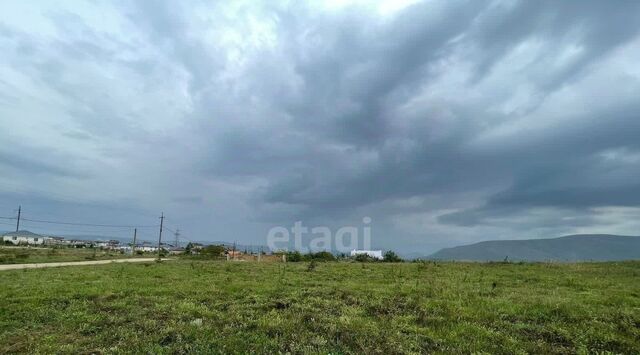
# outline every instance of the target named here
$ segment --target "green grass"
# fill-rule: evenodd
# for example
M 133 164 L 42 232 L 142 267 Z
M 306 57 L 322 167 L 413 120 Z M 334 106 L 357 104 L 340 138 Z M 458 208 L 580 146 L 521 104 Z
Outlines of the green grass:
M 118 251 L 106 250 L 102 250 L 98 248 L 49 248 L 0 246 L 0 264 L 12 264 L 35 263 L 78 261 L 113 259 L 131 257 Z M 152 254 L 146 254 L 146 258 L 152 256 Z
M 640 262 L 565 264 L 477 264 L 470 263 L 396 264 L 318 263 L 314 271 L 307 271 L 309 263 L 287 263 L 215 262 L 182 260 L 147 264 L 113 264 L 100 266 L 0 271 L 0 352 L 54 353 L 219 353 L 470 353 L 589 353 L 609 351 L 615 353 L 640 353 Z

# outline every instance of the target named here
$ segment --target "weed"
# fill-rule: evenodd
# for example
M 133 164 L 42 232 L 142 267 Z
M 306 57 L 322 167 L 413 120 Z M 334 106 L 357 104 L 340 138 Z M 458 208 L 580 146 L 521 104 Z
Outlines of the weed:
M 315 259 L 314 259 L 308 264 L 307 269 L 308 272 L 312 272 L 315 271 L 316 267 L 317 267 L 317 263 Z

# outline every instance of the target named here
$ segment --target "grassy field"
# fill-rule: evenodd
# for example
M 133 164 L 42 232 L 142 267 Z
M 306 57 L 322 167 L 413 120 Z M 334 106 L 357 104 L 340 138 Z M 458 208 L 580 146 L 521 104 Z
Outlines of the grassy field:
M 363 264 L 342 262 L 320 263 L 310 272 L 307 263 L 215 262 L 180 260 L 161 263 L 71 267 L 0 272 L 0 353 L 185 353 L 189 352 L 214 353 L 274 352 L 313 353 L 585 353 L 608 351 L 615 353 L 640 353 L 640 262 L 568 264 L 498 264 L 447 263 Z
M 34 263 L 57 262 L 76 261 L 99 260 L 124 258 L 129 256 L 116 251 L 107 250 L 103 250 L 96 248 L 49 248 L 27 247 L 22 247 L 0 246 L 0 264 L 15 264 Z M 146 254 L 141 257 L 148 257 L 153 256 L 152 254 Z M 140 257 L 138 254 L 136 257 Z

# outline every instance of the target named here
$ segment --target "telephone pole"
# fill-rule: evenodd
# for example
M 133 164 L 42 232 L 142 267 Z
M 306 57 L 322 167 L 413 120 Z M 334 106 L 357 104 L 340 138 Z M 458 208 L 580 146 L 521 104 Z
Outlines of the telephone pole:
M 137 228 L 134 228 L 134 232 L 132 248 L 132 255 L 135 255 L 136 240 L 137 236 Z
M 180 234 L 179 232 L 179 228 L 176 228 L 176 230 L 174 234 L 175 238 L 175 247 L 178 248 L 179 246 L 179 238 Z
M 20 221 L 21 215 L 21 206 L 19 206 L 17 220 L 16 228 L 16 232 L 20 231 L 19 230 Z
M 161 213 L 160 222 L 159 238 L 158 241 L 158 260 L 162 259 L 161 258 L 161 240 L 162 236 L 163 224 L 164 217 L 163 212 Z
M 233 245 L 232 254 L 233 260 L 236 260 L 236 242 L 234 241 Z

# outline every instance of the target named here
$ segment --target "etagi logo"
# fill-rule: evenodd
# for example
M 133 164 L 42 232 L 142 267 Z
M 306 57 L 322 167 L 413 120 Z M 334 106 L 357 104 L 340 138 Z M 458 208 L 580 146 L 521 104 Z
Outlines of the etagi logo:
M 334 234 L 330 227 L 322 226 L 317 226 L 310 228 L 303 225 L 302 221 L 296 221 L 291 229 L 281 226 L 274 227 L 269 230 L 267 236 L 267 245 L 272 250 L 283 250 L 288 251 L 292 243 L 291 239 L 293 234 L 293 249 L 305 253 L 310 251 L 331 250 L 335 250 L 339 252 L 348 252 L 354 249 L 358 249 L 359 245 L 364 249 L 371 249 L 371 229 L 370 225 L 373 220 L 369 217 L 362 218 L 362 236 L 359 228 L 355 226 L 343 226 L 336 230 Z

